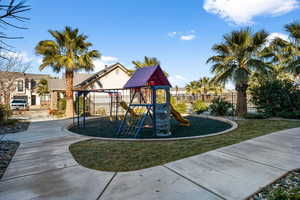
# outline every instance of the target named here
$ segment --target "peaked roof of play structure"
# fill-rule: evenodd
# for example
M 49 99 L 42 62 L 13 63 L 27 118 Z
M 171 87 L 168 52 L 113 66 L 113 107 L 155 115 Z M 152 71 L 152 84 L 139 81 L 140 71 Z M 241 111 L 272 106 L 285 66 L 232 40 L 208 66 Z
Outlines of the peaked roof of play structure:
M 167 78 L 162 70 L 159 65 L 155 66 L 150 66 L 137 69 L 135 73 L 133 75 L 127 82 L 124 86 L 123 88 L 135 88 L 147 86 L 152 85 L 167 85 L 171 87 L 171 85 Z

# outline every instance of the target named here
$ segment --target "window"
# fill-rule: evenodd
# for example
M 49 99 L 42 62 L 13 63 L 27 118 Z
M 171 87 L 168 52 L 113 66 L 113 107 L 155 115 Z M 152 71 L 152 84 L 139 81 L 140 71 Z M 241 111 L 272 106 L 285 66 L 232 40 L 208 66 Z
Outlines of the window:
M 156 102 L 159 104 L 165 104 L 167 100 L 166 93 L 167 92 L 163 89 L 157 89 L 156 92 Z
M 40 97 L 40 101 L 49 101 L 50 99 L 50 95 L 49 94 L 45 94 L 41 96 Z
M 18 80 L 17 85 L 17 91 L 19 92 L 23 92 L 24 90 L 24 81 L 22 80 Z

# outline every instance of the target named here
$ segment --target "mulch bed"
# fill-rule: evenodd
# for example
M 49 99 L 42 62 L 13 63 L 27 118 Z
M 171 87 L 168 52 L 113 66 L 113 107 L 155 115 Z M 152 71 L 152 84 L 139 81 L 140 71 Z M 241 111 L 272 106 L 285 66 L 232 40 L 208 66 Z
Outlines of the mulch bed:
M 276 181 L 272 184 L 269 185 L 264 188 L 259 192 L 248 199 L 250 200 L 300 200 L 300 170 L 296 171 L 293 171 L 289 173 L 285 176 Z
M 172 135 L 165 138 L 172 138 L 194 136 L 206 135 L 222 131 L 231 128 L 231 125 L 227 123 L 207 118 L 198 117 L 190 116 L 185 116 L 190 121 L 191 125 L 190 127 L 185 127 L 179 126 L 179 123 L 173 119 L 171 121 L 171 131 Z M 118 136 L 116 134 L 121 122 L 122 121 L 110 121 L 108 117 L 103 117 L 105 118 L 100 118 L 96 120 L 86 122 L 86 128 L 80 128 L 74 127 L 70 129 L 72 131 L 76 133 L 89 136 L 111 138 L 129 138 L 133 137 L 132 135 Z M 144 128 L 141 132 L 140 138 L 157 138 L 153 135 L 152 128 Z
M 0 181 L 2 177 L 16 151 L 19 145 L 19 142 L 11 141 L 0 141 Z
M 3 134 L 14 133 L 26 131 L 28 129 L 30 122 L 26 121 L 19 121 L 14 124 L 6 125 L 0 125 L 0 135 Z

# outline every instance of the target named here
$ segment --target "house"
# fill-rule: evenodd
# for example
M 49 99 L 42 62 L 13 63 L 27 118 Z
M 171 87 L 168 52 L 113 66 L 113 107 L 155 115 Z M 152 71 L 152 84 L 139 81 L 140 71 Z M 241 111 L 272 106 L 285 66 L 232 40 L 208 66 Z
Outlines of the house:
M 40 74 L 34 74 L 14 72 L 0 72 L 0 103 L 4 103 L 4 94 L 2 89 L 1 91 L 1 85 L 6 84 L 5 77 L 9 73 L 17 78 L 14 79 L 14 89 L 12 93 L 11 91 L 10 99 L 17 98 L 22 99 L 26 99 L 32 109 L 33 106 L 38 106 L 45 105 L 52 109 L 57 109 L 57 103 L 59 98 L 63 98 L 66 88 L 65 80 L 64 75 L 60 78 L 55 78 L 48 75 Z M 122 88 L 129 79 L 132 73 L 120 63 L 117 63 L 106 67 L 102 70 L 96 73 L 74 73 L 74 77 L 73 81 L 74 89 L 85 89 L 118 88 Z M 46 79 L 48 82 L 48 86 L 49 94 L 47 94 L 40 96 L 36 93 L 37 83 L 42 79 Z M 101 98 L 103 99 L 106 94 L 94 94 L 94 99 Z
M 36 74 L 17 72 L 0 72 L 0 103 L 5 103 L 5 101 L 4 97 L 7 93 L 9 100 L 14 99 L 24 99 L 28 102 L 29 106 L 31 106 L 40 105 L 41 101 L 46 100 L 44 96 L 40 97 L 36 92 L 36 88 L 38 83 L 41 79 L 47 79 L 45 80 L 52 78 L 48 75 L 42 74 Z
M 117 63 L 106 67 L 102 70 L 94 74 L 80 73 L 74 73 L 74 77 L 73 82 L 74 89 L 113 89 L 122 88 L 129 79 L 132 73 L 120 63 Z M 64 75 L 62 79 L 49 79 L 48 83 L 48 87 L 50 92 L 50 97 L 51 101 L 50 105 L 50 109 L 57 109 L 58 99 L 63 97 L 66 89 L 65 80 Z M 91 98 L 94 104 L 108 103 L 107 94 L 103 93 L 93 93 Z

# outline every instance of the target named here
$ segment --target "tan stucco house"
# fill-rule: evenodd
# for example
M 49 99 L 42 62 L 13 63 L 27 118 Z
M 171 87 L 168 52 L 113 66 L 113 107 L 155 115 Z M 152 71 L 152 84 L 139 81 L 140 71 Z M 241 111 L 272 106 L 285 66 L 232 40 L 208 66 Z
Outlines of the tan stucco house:
M 74 73 L 74 82 L 73 80 L 74 89 L 111 89 L 122 88 L 129 79 L 131 74 L 129 70 L 119 63 L 117 63 L 106 67 L 102 70 L 98 72 L 93 74 L 83 73 Z M 62 98 L 66 88 L 65 83 L 65 79 L 63 78 L 61 79 L 49 79 L 48 84 L 50 95 L 51 102 L 50 105 L 50 109 L 57 109 L 58 98 Z M 105 103 L 107 94 L 103 93 L 93 93 L 93 100 L 99 103 Z

